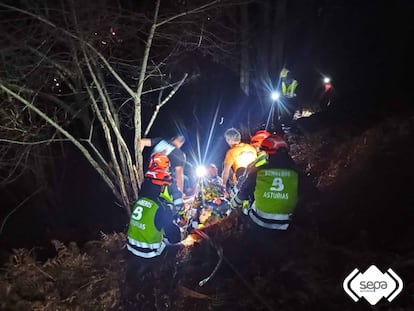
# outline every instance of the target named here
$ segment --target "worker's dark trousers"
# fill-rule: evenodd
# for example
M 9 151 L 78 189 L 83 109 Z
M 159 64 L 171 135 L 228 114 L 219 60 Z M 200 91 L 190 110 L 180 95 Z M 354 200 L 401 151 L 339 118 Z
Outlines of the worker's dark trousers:
M 172 287 L 171 282 L 173 282 L 176 262 L 176 255 L 179 248 L 176 246 L 167 246 L 161 255 L 153 258 L 143 258 L 135 255 L 126 249 L 125 252 L 126 270 L 127 295 L 130 298 L 138 293 L 142 293 L 146 295 L 153 295 L 150 291 L 154 288 L 147 288 L 145 280 L 151 279 L 150 283 L 155 285 L 156 288 L 168 291 Z M 164 281 L 168 279 L 168 283 Z
M 281 100 L 282 104 L 281 102 L 279 109 L 280 116 L 279 114 L 280 121 L 281 123 L 286 124 L 290 124 L 293 118 L 295 112 L 298 106 L 297 100 L 294 96 L 294 98 L 287 98 L 283 97 Z
M 276 258 L 284 253 L 285 243 L 290 234 L 290 230 L 282 230 L 270 229 L 264 228 L 256 224 L 250 217 L 251 216 L 244 215 L 243 220 L 244 225 L 245 223 L 249 247 L 252 247 L 253 251 L 252 252 L 256 255 L 254 260 L 256 261 L 265 267 L 269 267 L 272 263 L 275 263 Z

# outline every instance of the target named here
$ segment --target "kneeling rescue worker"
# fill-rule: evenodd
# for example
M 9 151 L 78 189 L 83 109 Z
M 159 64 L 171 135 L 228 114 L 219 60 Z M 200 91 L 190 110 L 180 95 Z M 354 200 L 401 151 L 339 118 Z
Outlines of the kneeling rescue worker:
M 172 181 L 169 171 L 170 162 L 167 156 L 160 153 L 155 153 L 151 158 L 148 170 L 145 174 L 145 178 L 141 188 L 140 196 L 133 206 L 128 232 L 128 238 L 127 249 L 134 255 L 144 258 L 152 258 L 160 255 L 166 246 L 164 239 L 165 238 L 172 244 L 180 242 L 181 238 L 179 227 L 173 223 L 174 210 L 180 209 L 183 203 L 181 193 Z
M 269 229 L 283 230 L 287 230 L 293 213 L 298 203 L 298 193 L 299 175 L 294 162 L 288 152 L 288 147 L 281 137 L 276 135 L 270 135 L 261 142 L 260 150 L 265 152 L 266 156 L 265 161 L 257 161 L 254 166 L 250 167 L 246 179 L 240 186 L 238 192 L 231 201 L 232 207 L 239 207 L 243 205 L 245 207 L 243 211 L 258 226 Z M 248 199 L 249 204 L 242 204 Z
M 173 221 L 175 213 L 183 206 L 182 194 L 177 188 L 171 177 L 169 170 L 170 164 L 168 157 L 161 153 L 155 153 L 151 158 L 148 169 L 141 187 L 140 196 L 133 206 L 127 236 L 127 282 L 133 284 L 132 288 L 136 288 L 140 278 L 148 272 L 155 274 L 161 261 L 166 263 L 173 262 L 179 247 L 179 243 L 184 237 L 179 228 Z

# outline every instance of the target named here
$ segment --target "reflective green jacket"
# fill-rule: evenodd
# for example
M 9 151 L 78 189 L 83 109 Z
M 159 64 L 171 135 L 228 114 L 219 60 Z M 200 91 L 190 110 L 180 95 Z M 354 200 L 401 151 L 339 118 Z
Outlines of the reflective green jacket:
M 296 96 L 296 89 L 298 85 L 298 81 L 293 79 L 290 83 L 286 83 L 286 81 L 282 81 L 281 84 L 282 90 L 282 94 L 283 96 L 288 98 L 292 98 Z
M 129 251 L 138 256 L 146 258 L 151 258 L 161 254 L 165 247 L 165 243 L 162 241 L 163 237 L 163 233 L 156 228 L 154 221 L 155 215 L 159 207 L 154 201 L 146 197 L 142 197 L 134 204 L 129 226 L 128 229 L 128 242 L 127 247 Z

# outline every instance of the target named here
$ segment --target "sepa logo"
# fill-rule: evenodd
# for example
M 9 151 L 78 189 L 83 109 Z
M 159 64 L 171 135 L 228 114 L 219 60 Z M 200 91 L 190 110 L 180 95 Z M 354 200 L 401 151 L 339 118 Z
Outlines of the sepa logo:
M 383 296 L 390 302 L 403 290 L 403 283 L 399 276 L 390 268 L 383 274 L 375 265 L 371 265 L 363 274 L 358 269 L 354 269 L 345 279 L 343 283 L 343 287 L 346 293 L 356 302 L 363 296 L 371 305 L 376 305 Z

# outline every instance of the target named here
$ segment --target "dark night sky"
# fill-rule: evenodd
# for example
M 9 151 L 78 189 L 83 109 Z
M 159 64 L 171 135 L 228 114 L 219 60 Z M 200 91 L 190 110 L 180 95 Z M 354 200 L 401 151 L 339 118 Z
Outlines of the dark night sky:
M 327 74 L 331 76 L 338 93 L 340 102 L 355 113 L 361 113 L 369 109 L 376 110 L 380 105 L 392 110 L 395 102 L 406 101 L 409 95 L 408 81 L 411 59 L 410 45 L 413 37 L 413 24 L 410 18 L 413 14 L 413 5 L 408 1 L 395 1 L 391 2 L 379 1 L 320 1 L 314 3 L 313 10 L 303 12 L 298 9 L 299 2 L 289 8 L 293 14 L 289 17 L 294 21 L 295 36 L 287 40 L 287 63 L 298 79 L 300 84 L 298 92 L 303 102 L 308 102 L 320 81 L 321 74 Z M 247 100 L 240 91 L 238 85 L 238 76 L 226 67 L 205 59 L 198 62 L 202 74 L 197 81 L 183 87 L 173 99 L 165 106 L 158 120 L 170 120 L 174 115 L 174 123 L 181 121 L 185 132 L 190 139 L 189 143 L 184 148 L 188 152 L 190 147 L 195 147 L 194 132 L 199 131 L 204 145 L 216 108 L 220 106 L 219 118 L 224 116 L 224 123 L 215 127 L 215 142 L 218 147 L 214 161 L 219 161 L 226 147 L 221 136 L 226 128 L 240 125 L 240 118 L 249 106 L 256 105 L 259 100 L 253 96 Z M 169 132 L 175 132 L 174 124 L 167 129 L 163 121 L 161 126 L 155 126 L 151 134 L 170 136 Z M 261 115 L 256 115 L 258 121 Z

